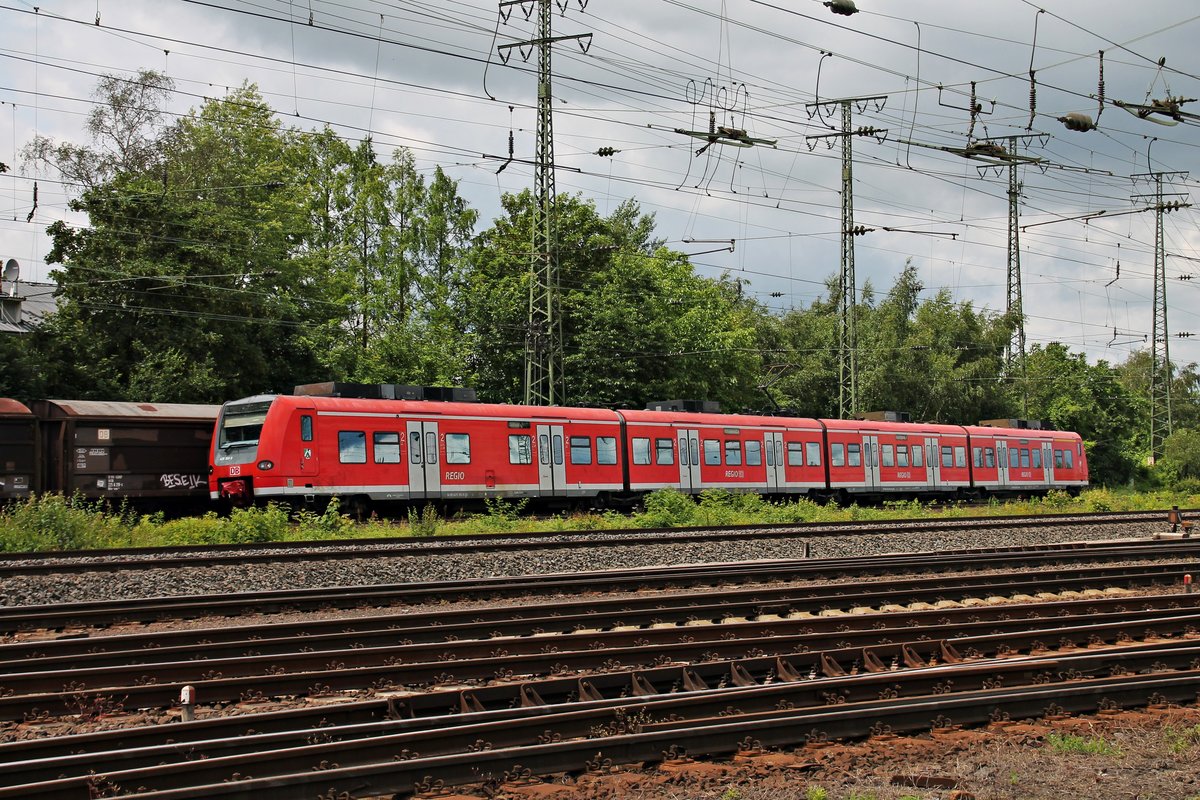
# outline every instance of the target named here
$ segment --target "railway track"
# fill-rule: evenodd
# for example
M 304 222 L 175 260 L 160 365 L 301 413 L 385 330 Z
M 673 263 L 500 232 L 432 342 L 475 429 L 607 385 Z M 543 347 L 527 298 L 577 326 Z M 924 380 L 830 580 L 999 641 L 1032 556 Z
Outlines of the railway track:
M 1001 517 L 969 517 L 935 520 L 897 520 L 685 528 L 610 530 L 571 534 L 559 532 L 538 532 L 514 534 L 483 534 L 448 537 L 432 536 L 302 542 L 277 542 L 240 545 L 198 545 L 170 548 L 130 548 L 72 552 L 5 553 L 0 560 L 0 578 L 41 574 L 68 574 L 161 568 L 165 566 L 199 568 L 237 564 L 278 564 L 386 557 L 472 554 L 483 550 L 498 552 L 550 551 L 564 549 L 699 543 L 711 544 L 726 540 L 759 540 L 884 535 L 899 532 L 952 532 L 982 526 L 995 530 L 1034 527 L 1050 529 L 1084 525 L 1163 523 L 1166 527 L 1168 510 Z M 1199 509 L 1179 512 L 1189 517 L 1200 514 Z
M 273 591 L 255 593 L 146 598 L 88 603 L 59 603 L 41 606 L 14 606 L 0 610 L 0 635 L 38 628 L 56 630 L 151 622 L 168 619 L 358 608 L 454 601 L 491 600 L 538 595 L 570 595 L 654 590 L 713 589 L 740 583 L 768 581 L 843 580 L 898 573 L 1035 567 L 1085 562 L 1102 554 L 1105 559 L 1147 559 L 1169 552 L 1172 558 L 1200 560 L 1200 538 L 1165 541 L 1124 541 L 1043 545 L 1035 547 L 991 548 L 936 554 L 898 554 L 857 558 L 738 563 L 716 563 L 614 570 L 585 574 L 556 573 L 379 586 L 345 586 Z
M 248 616 L 240 626 L 69 637 L 0 645 L 0 715 L 8 731 L 30 735 L 127 709 L 171 708 L 186 682 L 202 701 L 200 720 L 0 744 L 0 797 L 94 797 L 129 792 L 152 798 L 407 794 L 447 786 L 523 780 L 681 757 L 761 756 L 764 750 L 816 741 L 986 722 L 999 716 L 1029 717 L 1196 700 L 1200 680 L 1200 596 L 1183 592 L 1182 577 L 1197 571 L 1200 542 L 1178 540 L 976 550 L 957 553 L 620 571 L 586 598 L 533 605 L 438 610 L 397 609 L 364 617 L 256 624 L 250 615 L 281 606 L 277 596 L 217 611 Z M 437 597 L 509 598 L 508 592 L 563 595 L 587 585 L 585 577 L 560 575 L 504 588 L 512 580 L 396 588 L 352 598 L 358 605 L 397 602 L 391 591 L 412 590 L 402 603 Z M 147 615 L 198 614 L 202 606 L 150 606 Z M 240 708 L 292 706 L 268 712 L 219 717 L 218 705 Z M 75 607 L 57 617 L 65 625 L 87 610 Z M 338 605 L 315 595 L 305 601 L 327 610 Z

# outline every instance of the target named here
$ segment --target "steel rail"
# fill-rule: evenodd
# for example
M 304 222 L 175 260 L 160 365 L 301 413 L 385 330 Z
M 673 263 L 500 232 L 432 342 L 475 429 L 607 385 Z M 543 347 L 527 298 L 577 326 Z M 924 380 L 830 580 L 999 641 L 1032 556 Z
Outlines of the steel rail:
M 249 756 L 256 774 L 320 767 L 321 762 L 369 761 L 371 751 L 383 747 L 384 756 L 396 752 L 395 744 L 378 742 L 378 737 L 436 729 L 441 731 L 503 720 L 517 721 L 502 733 L 509 745 L 531 740 L 544 732 L 544 711 L 525 706 L 431 718 L 372 721 L 334 726 L 302 727 L 284 731 L 181 741 L 163 731 L 154 743 L 133 747 L 113 735 L 107 748 L 93 737 L 65 737 L 53 751 L 32 752 L 0 744 L 0 756 L 7 764 L 0 786 L 23 786 L 21 797 L 55 797 L 54 792 L 76 785 L 61 778 L 85 777 L 102 763 L 106 774 L 121 783 L 135 782 L 140 786 L 180 785 L 180 774 L 189 782 L 219 780 L 244 767 L 248 760 L 223 760 L 231 756 Z M 681 694 L 634 695 L 603 700 L 561 701 L 575 711 L 595 709 L 645 709 L 666 697 L 685 697 L 690 718 L 735 707 L 742 714 L 787 708 L 815 708 L 859 699 L 896 698 L 1007 686 L 1041 684 L 1053 679 L 1076 680 L 1101 674 L 1196 669 L 1200 659 L 1200 641 L 1186 645 L 1156 645 L 1001 661 L 980 661 L 957 664 L 947 668 L 922 668 L 815 679 L 773 677 L 760 686 L 718 689 L 684 687 Z M 472 739 L 460 737 L 458 744 L 430 752 L 438 744 L 422 738 L 420 755 L 443 755 L 476 744 Z M 204 768 L 187 767 L 167 773 L 154 767 L 202 759 Z M 620 716 L 601 719 L 596 727 L 611 725 Z M 580 732 L 554 730 L 555 735 L 562 739 Z M 542 696 L 551 696 L 545 684 L 539 684 Z M 14 794 L 0 789 L 0 798 Z
M 981 654 L 990 646 L 1002 646 L 1007 636 L 1037 647 L 1048 641 L 1093 643 L 1110 642 L 1138 634 L 1176 636 L 1200 625 L 1200 611 L 1116 612 L 1108 615 L 1084 614 L 1091 624 L 1079 625 L 1077 617 L 1037 618 L 1038 630 L 1028 631 L 1028 619 L 970 620 L 970 608 L 943 612 L 949 622 L 918 627 L 888 627 L 853 630 L 815 631 L 806 620 L 742 623 L 711 628 L 667 629 L 570 634 L 551 639 L 536 637 L 486 641 L 461 641 L 275 655 L 268 661 L 252 659 L 220 659 L 7 674 L 0 689 L 0 719 L 15 719 L 67 704 L 68 708 L 113 699 L 141 708 L 171 705 L 179 686 L 187 682 L 209 701 L 233 701 L 248 693 L 303 695 L 372 686 L 393 688 L 482 681 L 587 670 L 611 670 L 631 666 L 652 666 L 666 659 L 689 662 L 756 655 L 800 654 L 808 669 L 824 669 L 828 658 L 816 658 L 824 650 L 838 650 L 861 654 L 861 648 L 876 647 L 876 658 L 900 660 L 906 653 L 891 643 L 971 637 L 970 645 Z M 886 615 L 880 615 L 879 623 L 886 626 Z
M 1200 686 L 1200 670 L 1161 675 L 1139 675 L 1077 680 L 1067 684 L 998 688 L 802 708 L 779 707 L 791 684 L 742 690 L 736 702 L 751 709 L 734 717 L 719 714 L 731 698 L 718 692 L 644 700 L 635 709 L 669 720 L 638 725 L 635 732 L 596 736 L 598 724 L 619 722 L 608 709 L 553 711 L 537 717 L 396 734 L 351 742 L 290 748 L 276 755 L 277 762 L 298 771 L 257 778 L 230 773 L 231 768 L 261 765 L 273 754 L 263 752 L 104 775 L 89 779 L 69 779 L 53 787 L 60 797 L 85 797 L 105 787 L 146 786 L 143 798 L 231 797 L 282 798 L 317 789 L 375 794 L 418 791 L 438 780 L 445 786 L 584 769 L 599 762 L 655 762 L 685 754 L 713 756 L 741 750 L 864 736 L 883 725 L 892 730 L 919 730 L 989 721 L 999 710 L 1010 715 L 1033 716 L 1166 701 L 1192 700 Z M 206 783 L 154 790 L 152 780 L 188 771 Z M 309 761 L 327 754 L 315 768 L 298 767 L 297 756 Z M 348 767 L 332 760 L 342 753 L 360 761 Z M 938 669 L 947 680 L 958 673 L 952 668 Z M 17 787 L 18 796 L 30 798 L 29 787 Z M 463 745 L 473 740 L 476 747 L 464 752 Z
M 1090 560 L 1128 558 L 1200 558 L 1200 539 L 1160 541 L 1110 542 L 1100 544 L 916 554 L 902 554 L 840 559 L 811 559 L 701 564 L 678 567 L 653 567 L 586 573 L 554 573 L 407 584 L 326 587 L 239 594 L 172 596 L 107 601 L 18 606 L 0 609 L 0 634 L 35 628 L 57 629 L 128 622 L 148 622 L 191 616 L 259 614 L 436 601 L 508 598 L 533 594 L 688 589 L 700 586 L 716 587 L 737 582 L 845 578 L 909 571 L 925 573 L 935 571 L 1076 563 Z
M 957 603 L 965 600 L 1086 589 L 1119 583 L 1126 587 L 1179 581 L 1175 568 L 1154 565 L 1111 567 L 1083 571 L 1075 575 L 1023 572 L 882 582 L 850 592 L 842 584 L 726 591 L 699 596 L 658 595 L 649 597 L 605 598 L 556 604 L 550 612 L 539 607 L 509 606 L 418 613 L 406 612 L 360 617 L 149 632 L 96 637 L 79 637 L 0 644 L 0 674 L 26 669 L 31 658 L 43 669 L 77 665 L 145 664 L 195 657 L 201 649 L 205 658 L 261 656 L 296 651 L 299 637 L 306 648 L 367 647 L 404 641 L 411 643 L 570 633 L 591 630 L 720 624 L 725 620 L 832 614 L 853 611 L 859 615 L 888 606 L 889 619 L 897 624 L 911 624 L 941 612 L 893 609 L 917 603 Z M 1156 607 L 1190 605 L 1200 601 L 1199 595 L 1172 595 L 1158 599 L 1124 596 L 1088 598 L 1090 608 Z M 1037 608 L 1043 616 L 1052 616 L 1070 604 L 1039 603 Z M 975 616 L 1007 614 L 992 607 L 975 605 Z
M 480 534 L 451 537 L 399 537 L 357 540 L 330 540 L 311 542 L 274 542 L 239 545 L 196 545 L 172 548 L 123 548 L 75 552 L 49 551 L 5 554 L 0 561 L 0 577 L 13 575 L 147 569 L 169 565 L 205 567 L 217 564 L 276 563 L 363 558 L 421 556 L 468 553 L 568 549 L 674 543 L 710 543 L 724 539 L 764 539 L 929 532 L 984 527 L 1001 530 L 1024 527 L 1068 527 L 1109 523 L 1167 522 L 1168 510 L 1059 515 L 1055 514 L 995 517 L 982 516 L 935 520 L 878 520 L 835 523 L 796 523 L 705 527 L 566 532 L 559 531 L 512 534 Z M 1179 512 L 1198 515 L 1200 510 Z

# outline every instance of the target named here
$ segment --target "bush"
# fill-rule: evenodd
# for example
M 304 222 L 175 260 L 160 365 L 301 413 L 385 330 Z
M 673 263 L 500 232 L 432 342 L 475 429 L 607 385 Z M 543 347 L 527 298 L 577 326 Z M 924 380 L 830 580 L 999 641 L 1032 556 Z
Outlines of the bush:
M 662 489 L 647 495 L 643 503 L 644 509 L 641 513 L 634 516 L 632 521 L 635 527 L 654 528 L 680 527 L 693 524 L 696 513 L 696 504 L 690 496 L 674 489 Z
M 112 514 L 102 502 L 89 502 L 78 496 L 67 498 L 60 494 L 46 494 L 32 497 L 7 505 L 0 513 L 0 550 L 11 552 L 56 551 L 128 546 L 131 539 L 130 515 L 127 509 Z

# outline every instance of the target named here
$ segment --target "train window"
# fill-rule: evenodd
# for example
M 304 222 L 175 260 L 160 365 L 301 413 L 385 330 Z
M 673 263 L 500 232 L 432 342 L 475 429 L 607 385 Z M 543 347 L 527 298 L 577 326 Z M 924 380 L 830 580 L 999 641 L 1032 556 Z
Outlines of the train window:
M 1063 450 L 1054 449 L 1054 458 L 1055 468 L 1061 469 L 1063 466 Z
M 836 467 L 841 467 L 845 465 L 845 446 L 840 443 L 832 443 L 830 446 L 831 466 Z
M 709 465 L 721 465 L 721 451 L 720 453 L 721 443 L 719 440 L 704 440 L 704 464 Z
M 655 455 L 656 463 L 662 465 L 670 465 L 674 464 L 674 453 L 673 440 L 668 438 L 659 438 L 655 440 Z M 682 455 L 686 460 L 686 450 L 682 450 Z
M 575 464 L 588 465 L 592 463 L 591 438 L 584 436 L 572 436 L 569 441 L 570 445 L 570 463 Z
M 767 465 L 771 467 L 775 465 L 774 451 L 773 450 L 770 441 L 767 441 L 766 454 Z
M 508 437 L 508 444 L 510 464 L 532 464 L 532 444 L 531 437 L 526 434 L 510 434 Z
M 602 465 L 615 465 L 617 461 L 616 437 L 604 437 L 598 436 L 596 439 L 596 450 L 597 464 Z
M 982 448 L 978 447 L 972 447 L 972 463 L 974 468 L 982 468 Z
M 428 430 L 425 434 L 425 463 L 430 464 L 434 464 L 438 463 L 438 455 L 437 438 L 436 433 Z M 469 463 L 469 443 L 468 441 L 467 456 Z
M 447 433 L 445 439 L 445 459 L 447 464 L 469 464 L 471 460 L 470 435 L 465 433 Z
M 1020 467 L 1028 469 L 1030 466 L 1030 454 L 1028 448 L 1020 448 Z
M 963 468 L 967 467 L 966 450 L 965 446 L 954 446 L 955 466 L 959 468 Z
M 313 419 L 311 415 L 301 415 L 301 437 L 302 441 L 313 441 Z
M 783 460 L 782 439 L 776 439 L 774 446 L 775 461 L 777 465 L 783 466 Z
M 401 453 L 401 440 L 398 432 L 374 432 L 373 437 L 374 461 L 381 464 L 398 464 L 402 462 Z
M 992 468 L 996 467 L 995 452 L 994 448 L 985 448 L 984 453 L 984 463 L 987 468 Z
M 821 466 L 821 447 L 819 442 L 809 442 L 805 444 L 806 450 L 806 462 L 807 466 Z
M 908 446 L 904 445 L 898 445 L 896 449 L 897 462 L 897 466 L 901 468 L 907 468 L 909 465 L 909 453 Z
M 742 444 L 740 440 L 725 440 L 725 464 L 731 466 L 740 466 L 742 463 Z
M 804 462 L 804 452 L 805 444 L 801 442 L 789 442 L 787 445 L 787 464 L 790 466 L 802 466 Z
M 849 444 L 847 447 L 847 465 L 853 467 L 861 466 L 860 448 L 860 444 Z
M 410 444 L 410 462 L 414 464 L 422 463 L 421 433 L 418 431 L 413 431 L 409 434 Z
M 920 445 L 914 445 L 912 448 L 912 466 L 918 468 L 923 466 L 924 462 L 924 448 Z
M 650 442 L 650 438 L 643 438 L 637 437 L 632 439 L 632 463 L 635 465 L 648 465 L 651 463 Z
M 546 465 L 550 464 L 550 457 L 549 436 L 545 434 L 541 434 L 538 439 L 539 443 L 539 460 L 541 464 Z
M 339 431 L 338 435 L 339 453 L 339 462 L 344 463 L 366 463 L 366 434 L 362 431 Z
M 1032 449 L 1032 467 L 1036 469 L 1040 469 L 1042 465 L 1041 460 L 1041 449 Z
M 1064 457 L 1064 464 L 1065 468 L 1069 469 L 1073 469 L 1073 452 L 1069 449 L 1063 451 Z
M 682 466 L 691 466 L 692 461 L 689 457 L 689 453 L 686 441 L 682 441 L 680 448 L 680 458 Z
M 948 468 L 953 466 L 953 448 L 950 446 L 943 446 L 941 449 L 941 465 Z
M 745 444 L 745 462 L 747 466 L 757 466 L 762 464 L 762 443 L 755 440 L 748 440 Z
M 894 445 L 886 444 L 882 446 L 882 466 L 887 467 L 891 467 L 895 466 L 894 455 Z
M 564 454 L 563 437 L 559 434 L 555 434 L 553 437 L 553 461 L 554 465 L 562 465 L 564 462 Z
M 698 438 L 693 437 L 689 439 L 689 449 L 692 464 L 699 466 Z

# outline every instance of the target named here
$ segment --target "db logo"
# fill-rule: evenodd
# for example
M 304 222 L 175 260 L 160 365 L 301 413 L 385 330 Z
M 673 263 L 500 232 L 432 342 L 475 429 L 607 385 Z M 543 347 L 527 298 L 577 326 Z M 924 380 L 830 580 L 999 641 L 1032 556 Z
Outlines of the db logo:
M 241 468 L 238 464 L 230 467 L 229 475 L 233 476 L 237 476 L 241 474 Z

